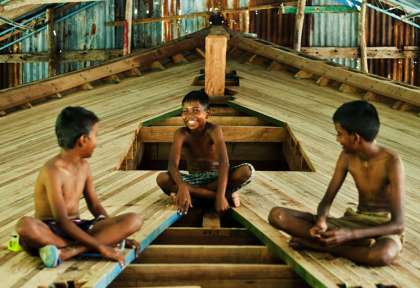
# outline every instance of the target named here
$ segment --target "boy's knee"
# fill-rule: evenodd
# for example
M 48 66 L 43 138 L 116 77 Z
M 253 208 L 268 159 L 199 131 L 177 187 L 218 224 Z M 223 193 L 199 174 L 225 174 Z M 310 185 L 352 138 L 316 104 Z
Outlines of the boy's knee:
M 232 178 L 231 180 L 236 183 L 239 184 L 240 184 L 248 180 L 252 175 L 252 170 L 250 166 L 248 165 L 244 165 L 240 167 L 233 173 Z
M 372 249 L 372 250 L 368 255 L 367 264 L 373 266 L 384 266 L 392 264 L 399 254 L 400 250 L 397 244 L 395 243 L 391 240 L 387 240 L 387 241 L 381 248 L 377 249 Z
M 30 235 L 35 235 L 37 232 L 37 225 L 35 225 L 35 224 L 32 217 L 27 216 L 23 216 L 23 217 L 19 219 L 16 225 L 16 232 L 17 232 L 19 236 L 24 237 Z
M 283 223 L 284 217 L 284 209 L 280 207 L 275 207 L 271 209 L 271 210 L 268 217 L 268 220 L 270 224 L 276 227 L 281 228 Z
M 156 182 L 158 186 L 162 188 L 168 181 L 169 177 L 168 178 L 168 173 L 166 172 L 162 172 L 160 173 L 159 173 L 156 179 Z
M 143 223 L 144 222 L 142 217 L 139 214 L 132 212 L 126 214 L 126 218 L 128 230 L 130 231 L 130 234 L 134 233 L 139 230 L 142 227 Z

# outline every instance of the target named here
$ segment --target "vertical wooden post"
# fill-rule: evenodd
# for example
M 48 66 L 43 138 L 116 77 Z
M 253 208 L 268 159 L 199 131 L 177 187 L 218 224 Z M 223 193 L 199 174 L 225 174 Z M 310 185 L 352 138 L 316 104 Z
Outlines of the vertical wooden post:
M 367 53 L 366 36 L 366 8 L 367 10 L 366 1 L 368 0 L 362 0 L 360 13 L 359 16 L 359 32 L 360 54 L 360 68 L 362 72 L 367 73 L 368 73 Z
M 210 98 L 224 96 L 225 86 L 226 57 L 227 43 L 227 37 L 224 35 L 209 35 L 206 37 L 205 44 L 205 91 Z
M 297 52 L 301 50 L 301 42 L 303 29 L 304 19 L 304 12 L 306 4 L 306 0 L 298 0 L 297 6 L 296 19 L 295 25 L 294 44 L 294 48 Z
M 55 37 L 54 26 L 54 18 L 53 9 L 48 8 L 46 12 L 47 26 L 47 44 L 49 57 L 48 62 L 48 76 L 51 77 L 55 76 L 57 73 L 57 62 Z
M 123 55 L 126 55 L 131 54 L 131 41 L 132 21 L 132 10 L 133 4 L 132 0 L 126 0 L 125 14 L 124 31 L 124 44 Z

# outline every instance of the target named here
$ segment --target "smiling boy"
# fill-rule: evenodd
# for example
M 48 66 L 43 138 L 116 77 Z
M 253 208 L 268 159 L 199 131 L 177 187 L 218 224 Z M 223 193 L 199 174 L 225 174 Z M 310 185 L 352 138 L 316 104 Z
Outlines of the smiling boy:
M 274 207 L 269 214 L 269 222 L 275 227 L 288 233 L 293 237 L 290 241 L 291 246 L 297 248 L 306 248 L 330 252 L 350 259 L 357 263 L 375 266 L 388 265 L 395 260 L 402 248 L 402 238 L 404 227 L 403 214 L 404 192 L 404 169 L 399 157 L 395 152 L 376 144 L 375 138 L 379 130 L 379 120 L 377 112 L 373 105 L 364 101 L 354 101 L 341 105 L 333 116 L 338 141 L 341 145 L 343 150 L 338 159 L 334 173 L 326 192 L 317 209 L 317 215 L 282 207 Z M 358 193 L 359 202 L 357 212 L 349 207 L 341 218 L 328 217 L 330 208 L 333 201 L 348 173 L 353 177 Z
M 99 119 L 94 113 L 81 107 L 67 107 L 61 111 L 56 121 L 55 129 L 58 143 L 62 150 L 59 154 L 47 161 L 40 171 L 35 184 L 35 217 L 25 216 L 18 221 L 16 229 L 20 237 L 20 245 L 32 255 L 40 255 L 45 267 L 54 267 L 63 261 L 90 250 L 98 251 L 103 257 L 116 261 L 124 266 L 124 257 L 120 251 L 113 246 L 141 228 L 142 218 L 137 213 L 128 213 L 116 216 L 109 216 L 101 204 L 95 191 L 91 172 L 87 160 L 95 150 Z M 95 218 L 91 220 L 80 219 L 79 201 L 84 196 L 89 210 Z M 130 245 L 138 246 L 137 242 L 130 240 Z
M 246 185 L 250 182 L 254 172 L 252 165 L 246 163 L 230 168 L 226 145 L 224 141 L 222 128 L 207 121 L 208 115 L 209 98 L 202 90 L 189 92 L 182 101 L 182 118 L 185 126 L 178 129 L 175 133 L 169 156 L 168 171 L 159 174 L 157 178 L 157 184 L 167 195 L 176 195 L 176 204 L 180 212 L 185 214 L 192 205 L 191 197 L 196 198 L 214 200 L 216 211 L 221 212 L 226 211 L 230 206 L 237 207 L 241 204 L 237 190 Z M 182 153 L 187 165 L 188 174 L 179 172 L 179 165 Z

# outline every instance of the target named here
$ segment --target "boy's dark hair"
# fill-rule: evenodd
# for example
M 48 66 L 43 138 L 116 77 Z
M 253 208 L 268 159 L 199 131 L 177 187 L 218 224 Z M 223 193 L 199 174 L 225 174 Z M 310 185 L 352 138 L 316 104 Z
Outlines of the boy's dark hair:
M 80 136 L 84 135 L 88 135 L 94 124 L 96 124 L 100 119 L 92 112 L 82 107 L 72 107 L 70 106 L 63 109 L 58 116 L 55 125 L 55 130 L 59 146 L 65 149 L 72 149 L 75 145 Z
M 339 107 L 333 115 L 333 119 L 334 123 L 339 123 L 342 127 L 344 129 L 351 134 L 353 133 L 357 133 L 367 141 L 372 142 L 375 138 L 379 130 L 380 123 L 377 111 L 375 107 L 371 104 L 366 101 L 358 100 L 354 101 L 345 103 Z
M 182 105 L 183 104 L 188 102 L 197 101 L 203 106 L 205 110 L 207 110 L 209 105 L 209 98 L 207 94 L 205 93 L 204 89 L 199 90 L 193 91 L 192 91 L 185 95 L 182 101 Z

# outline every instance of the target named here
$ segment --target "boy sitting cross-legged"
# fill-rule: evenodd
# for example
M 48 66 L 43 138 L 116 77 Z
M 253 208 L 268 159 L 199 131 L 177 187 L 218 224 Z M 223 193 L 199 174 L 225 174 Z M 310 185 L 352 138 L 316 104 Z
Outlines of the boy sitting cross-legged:
M 113 247 L 128 236 L 139 230 L 142 224 L 142 218 L 137 213 L 128 213 L 111 217 L 107 213 L 101 204 L 95 191 L 87 158 L 91 156 L 96 146 L 96 138 L 99 120 L 95 114 L 81 107 L 67 107 L 61 111 L 57 119 L 55 128 L 59 146 L 63 149 L 59 154 L 47 161 L 40 171 L 35 186 L 35 217 L 24 216 L 18 221 L 16 229 L 20 237 L 20 245 L 32 255 L 39 255 L 46 267 L 54 267 L 63 261 L 90 250 L 96 250 L 104 257 L 118 262 L 124 266 L 124 257 L 117 248 Z M 94 219 L 90 220 L 79 219 L 79 201 L 82 196 L 86 199 L 88 210 L 93 214 Z M 138 243 L 132 240 L 128 240 L 129 245 L 138 247 Z
M 252 165 L 246 163 L 230 168 L 226 146 L 221 127 L 207 121 L 208 115 L 209 97 L 201 90 L 188 93 L 182 101 L 182 118 L 186 126 L 175 131 L 174 140 L 169 154 L 168 172 L 160 173 L 157 178 L 157 183 L 165 193 L 174 197 L 179 211 L 186 214 L 192 203 L 191 197 L 196 198 L 214 200 L 215 209 L 219 212 L 225 211 L 231 206 L 236 207 L 240 205 L 238 190 L 250 182 L 254 172 Z M 187 163 L 188 174 L 182 173 L 178 170 L 182 153 Z
M 341 145 L 343 150 L 338 159 L 334 173 L 326 192 L 318 207 L 317 215 L 282 207 L 274 207 L 269 214 L 269 222 L 274 226 L 288 233 L 292 236 L 290 243 L 293 248 L 306 248 L 330 252 L 350 259 L 357 263 L 375 266 L 387 265 L 393 262 L 398 255 L 402 248 L 402 239 L 404 227 L 403 214 L 404 192 L 404 169 L 399 157 L 395 152 L 376 144 L 375 139 L 379 129 L 379 120 L 377 112 L 373 105 L 364 101 L 354 101 L 341 105 L 334 114 L 333 119 L 337 133 L 337 140 Z M 330 207 L 348 173 L 352 176 L 358 191 L 359 201 L 357 212 L 349 207 L 341 218 L 328 217 Z

